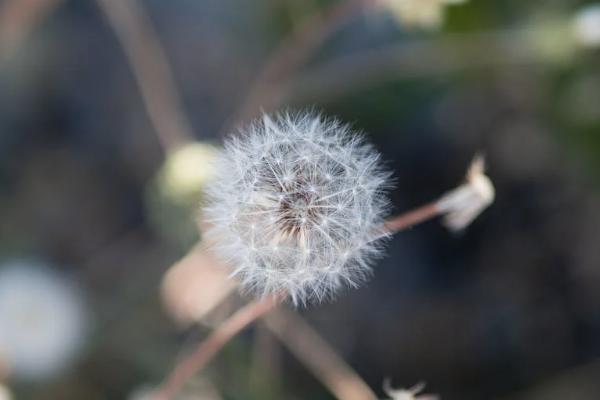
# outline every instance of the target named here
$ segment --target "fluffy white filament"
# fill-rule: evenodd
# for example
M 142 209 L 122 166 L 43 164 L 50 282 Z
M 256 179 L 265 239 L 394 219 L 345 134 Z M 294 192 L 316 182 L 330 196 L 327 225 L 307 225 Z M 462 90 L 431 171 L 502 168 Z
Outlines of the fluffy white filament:
M 232 275 L 239 277 L 244 288 L 259 295 L 276 294 L 289 295 L 296 305 L 330 298 L 343 285 L 356 286 L 370 275 L 370 262 L 379 250 L 378 242 L 372 241 L 373 235 L 381 226 L 387 203 L 384 191 L 389 174 L 381 170 L 378 153 L 345 125 L 313 114 L 264 116 L 227 143 L 217 163 L 215 180 L 208 186 L 209 204 L 203 212 L 210 227 L 206 235 L 214 244 L 216 252 L 234 269 Z

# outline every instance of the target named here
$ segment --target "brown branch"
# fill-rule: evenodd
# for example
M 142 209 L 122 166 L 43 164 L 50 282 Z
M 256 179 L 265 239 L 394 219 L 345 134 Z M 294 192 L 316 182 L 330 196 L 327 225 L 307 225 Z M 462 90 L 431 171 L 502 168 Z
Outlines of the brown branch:
M 4 61 L 8 56 L 48 14 L 60 4 L 63 0 L 5 0 L 0 6 L 0 62 Z
M 326 10 L 315 16 L 310 17 L 281 42 L 266 62 L 251 87 L 234 118 L 234 124 L 253 117 L 259 109 L 269 110 L 275 107 L 284 96 L 287 86 L 283 81 L 292 74 L 308 60 L 311 56 L 339 26 L 350 20 L 368 5 L 374 4 L 376 0 L 340 0 Z
M 318 380 L 333 393 L 338 400 L 374 400 L 378 398 L 371 389 L 351 367 L 300 317 L 284 309 L 279 309 L 264 318 L 267 326 L 282 342 L 295 357 L 299 359 Z
M 201 370 L 219 351 L 232 338 L 238 333 L 250 324 L 267 313 L 280 302 L 280 297 L 269 297 L 264 299 L 255 301 L 248 304 L 239 310 L 225 321 L 206 339 L 201 343 L 193 353 L 182 360 L 175 368 L 165 382 L 157 395 L 154 400 L 169 400 L 178 392 L 188 379 Z
M 401 231 L 426 221 L 439 215 L 440 214 L 440 210 L 436 202 L 432 202 L 401 214 L 386 221 L 383 226 L 386 233 L 393 234 Z
M 193 136 L 190 124 L 184 113 L 181 99 L 177 90 L 171 69 L 157 34 L 149 17 L 136 0 L 97 0 L 97 4 L 106 17 L 123 49 L 130 64 L 149 117 L 163 149 L 170 151 L 192 140 Z

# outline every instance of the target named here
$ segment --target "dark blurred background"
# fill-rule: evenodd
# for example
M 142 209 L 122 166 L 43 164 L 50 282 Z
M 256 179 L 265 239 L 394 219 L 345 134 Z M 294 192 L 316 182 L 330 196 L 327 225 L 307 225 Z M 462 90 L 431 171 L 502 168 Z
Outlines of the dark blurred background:
M 496 202 L 461 235 L 451 234 L 435 220 L 396 235 L 367 286 L 343 292 L 335 302 L 298 310 L 382 398 L 382 380 L 389 376 L 395 385 L 407 387 L 425 379 L 428 392 L 439 393 L 444 400 L 493 399 L 598 399 L 600 388 L 600 112 L 600 20 L 586 1 L 473 0 L 446 8 L 443 21 L 414 21 L 381 5 L 367 7 L 338 25 L 285 79 L 286 93 L 275 101 L 249 105 L 257 110 L 313 108 L 337 117 L 366 132 L 394 173 L 393 205 L 395 214 L 427 202 L 460 183 L 475 152 L 485 152 L 489 175 L 497 188 Z M 11 364 L 10 349 L 5 349 L 5 384 L 17 399 L 142 399 L 140 387 L 158 385 L 184 349 L 207 335 L 207 327 L 176 326 L 162 303 L 160 286 L 165 272 L 193 246 L 196 196 L 184 201 L 171 198 L 164 186 L 165 165 L 173 151 L 166 136 L 183 131 L 205 145 L 219 145 L 236 120 L 257 76 L 282 39 L 337 2 L 309 0 L 122 0 L 2 0 L 0 7 L 0 105 L 0 271 L 17 263 L 39 266 L 73 291 L 85 317 L 75 316 L 81 342 L 59 369 L 34 379 Z M 210 386 L 210 394 L 189 395 L 199 399 L 333 399 L 331 395 L 259 325 L 236 339 L 214 360 L 200 384 Z M 43 289 L 22 288 L 46 314 L 54 313 Z M 0 304 L 0 331 L 24 329 L 10 324 L 10 306 Z M 155 55 L 163 55 L 174 81 L 165 88 L 156 78 L 165 76 Z M 43 322 L 24 325 L 45 337 Z M 268 348 L 269 357 L 257 356 L 256 348 Z

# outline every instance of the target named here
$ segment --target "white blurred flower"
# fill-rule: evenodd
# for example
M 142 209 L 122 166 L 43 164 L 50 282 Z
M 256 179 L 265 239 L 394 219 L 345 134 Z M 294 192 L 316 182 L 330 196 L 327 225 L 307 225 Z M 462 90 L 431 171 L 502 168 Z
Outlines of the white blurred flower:
M 166 159 L 154 178 L 148 182 L 146 193 L 146 205 L 149 222 L 164 239 L 171 244 L 182 249 L 187 249 L 198 241 L 199 235 L 196 218 L 197 208 L 202 198 L 202 191 L 206 182 L 211 178 L 214 172 L 213 163 L 218 151 L 216 147 L 207 142 L 192 142 L 184 145 L 168 153 Z
M 459 231 L 465 228 L 484 210 L 493 203 L 495 196 L 495 192 L 494 187 L 491 181 L 484 173 L 484 160 L 482 156 L 476 156 L 471 165 L 467 174 L 465 183 L 444 195 L 437 201 L 436 206 L 438 207 L 440 214 L 445 214 L 444 219 L 444 223 L 450 230 Z
M 78 292 L 60 276 L 51 270 L 37 264 L 21 261 L 13 261 L 0 266 L 0 356 L 8 368 L 9 372 L 18 378 L 36 380 L 51 376 L 59 372 L 68 365 L 82 345 L 86 324 L 86 318 Z
M 389 400 L 439 400 L 439 396 L 430 394 L 419 394 L 425 389 L 425 383 L 421 382 L 417 384 L 411 388 L 407 389 L 393 389 L 391 386 L 390 381 L 386 379 L 384 382 L 384 391 L 389 398 Z
M 295 304 L 322 300 L 331 296 L 343 285 L 358 286 L 370 273 L 370 263 L 379 250 L 378 241 L 371 241 L 374 232 L 381 228 L 387 203 L 384 193 L 388 174 L 379 167 L 379 154 L 346 125 L 311 114 L 299 114 L 295 116 L 281 115 L 274 119 L 265 116 L 228 142 L 218 162 L 215 179 L 208 187 L 209 205 L 204 211 L 209 228 L 205 236 L 214 242 L 216 252 L 234 271 L 246 289 L 259 295 L 276 294 L 289 295 Z
M 583 7 L 575 16 L 573 20 L 573 28 L 576 39 L 582 46 L 596 47 L 600 46 L 600 3 L 593 4 Z
M 400 23 L 409 28 L 438 29 L 442 26 L 444 19 L 445 8 L 450 5 L 461 4 L 468 0 L 381 0 L 386 7 L 390 10 Z
M 13 398 L 13 397 L 10 390 L 7 387 L 0 383 L 0 400 L 12 400 Z

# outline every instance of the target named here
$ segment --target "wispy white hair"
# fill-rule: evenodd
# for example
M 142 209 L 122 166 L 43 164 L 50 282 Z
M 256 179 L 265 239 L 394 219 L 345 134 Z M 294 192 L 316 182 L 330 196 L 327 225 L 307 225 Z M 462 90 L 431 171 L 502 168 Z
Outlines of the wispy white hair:
M 210 227 L 206 236 L 214 245 L 216 253 L 233 268 L 232 275 L 237 276 L 246 290 L 260 295 L 279 294 L 290 297 L 294 304 L 304 304 L 329 298 L 343 285 L 357 286 L 370 275 L 370 263 L 380 250 L 380 241 L 373 240 L 379 233 L 388 204 L 385 192 L 389 175 L 381 167 L 378 153 L 346 125 L 313 113 L 279 114 L 272 118 L 265 115 L 228 141 L 217 162 L 215 179 L 207 188 L 209 202 L 203 213 Z

